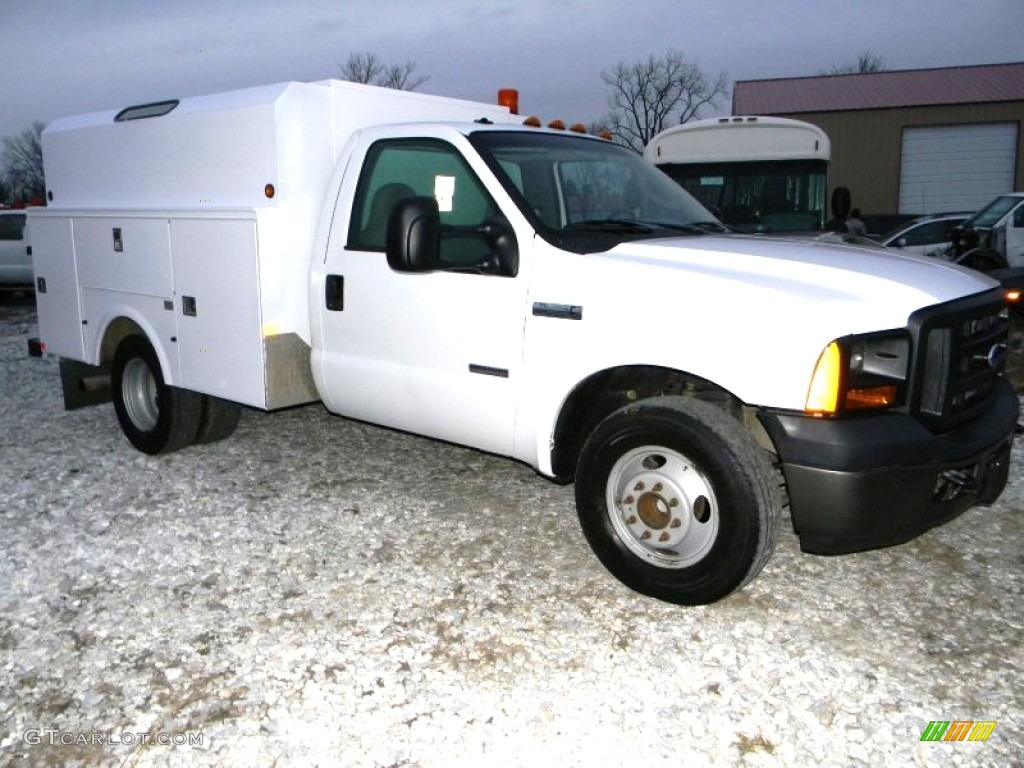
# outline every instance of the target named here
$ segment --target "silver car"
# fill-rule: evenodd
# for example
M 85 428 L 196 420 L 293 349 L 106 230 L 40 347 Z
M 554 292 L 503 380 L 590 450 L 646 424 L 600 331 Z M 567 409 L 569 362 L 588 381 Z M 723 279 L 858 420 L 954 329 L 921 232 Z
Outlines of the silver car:
M 970 217 L 971 213 L 950 213 L 948 214 L 935 214 L 918 218 L 897 228 L 881 238 L 881 243 L 888 247 L 901 249 L 905 252 L 937 257 L 946 256 L 952 249 L 951 232 Z
M 31 285 L 33 281 L 33 269 L 30 246 L 26 230 L 26 215 L 24 210 L 0 210 L 0 285 Z

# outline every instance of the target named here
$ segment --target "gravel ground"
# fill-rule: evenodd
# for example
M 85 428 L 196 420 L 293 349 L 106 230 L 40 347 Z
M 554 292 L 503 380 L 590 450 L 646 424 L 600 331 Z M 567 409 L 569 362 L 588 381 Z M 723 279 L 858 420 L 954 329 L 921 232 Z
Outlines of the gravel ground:
M 0 764 L 41 766 L 292 765 L 401 766 L 1021 765 L 1023 695 L 1021 685 L 1024 455 L 1014 450 L 1014 483 L 1001 500 L 895 549 L 834 558 L 803 555 L 787 520 L 776 556 L 747 589 L 713 606 L 685 609 L 636 596 L 612 579 L 590 553 L 575 520 L 572 488 L 555 485 L 512 461 L 332 417 L 317 405 L 271 415 L 247 411 L 232 439 L 155 459 L 135 452 L 121 435 L 111 405 L 63 412 L 56 361 L 27 358 L 25 339 L 36 332 L 33 306 L 0 302 L 0 523 L 3 527 L 0 569 Z M 930 720 L 997 720 L 988 742 L 928 743 L 919 740 Z

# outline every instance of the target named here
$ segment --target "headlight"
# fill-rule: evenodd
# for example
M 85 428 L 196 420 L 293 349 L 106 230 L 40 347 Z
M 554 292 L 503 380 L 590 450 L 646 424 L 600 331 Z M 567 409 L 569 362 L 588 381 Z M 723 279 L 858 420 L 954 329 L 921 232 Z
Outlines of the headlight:
M 910 354 L 910 339 L 906 331 L 891 331 L 881 333 L 846 337 L 834 341 L 827 345 L 820 355 L 814 369 L 805 404 L 805 410 L 813 415 L 830 416 L 848 412 L 897 407 L 905 403 Z

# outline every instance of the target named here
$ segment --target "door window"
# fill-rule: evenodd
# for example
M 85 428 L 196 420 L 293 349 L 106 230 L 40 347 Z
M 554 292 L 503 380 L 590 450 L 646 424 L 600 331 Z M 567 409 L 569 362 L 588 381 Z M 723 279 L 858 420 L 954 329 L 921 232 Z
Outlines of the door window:
M 440 267 L 472 268 L 486 261 L 495 252 L 494 231 L 511 232 L 509 225 L 484 187 L 454 147 L 439 140 L 424 139 L 404 140 L 377 141 L 368 152 L 356 194 L 348 239 L 350 249 L 369 251 L 385 251 L 388 218 L 399 200 L 415 196 L 432 197 L 437 201 L 441 223 Z
M 939 221 L 933 221 L 918 226 L 907 231 L 902 237 L 906 246 L 912 246 L 927 245 L 941 242 L 945 239 L 946 233 L 946 229 L 943 222 Z

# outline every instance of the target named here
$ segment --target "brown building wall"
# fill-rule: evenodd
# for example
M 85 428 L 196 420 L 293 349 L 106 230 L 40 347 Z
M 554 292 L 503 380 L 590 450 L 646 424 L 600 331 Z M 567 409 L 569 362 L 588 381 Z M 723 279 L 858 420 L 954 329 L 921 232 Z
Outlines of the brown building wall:
M 853 203 L 866 214 L 885 214 L 898 212 L 899 199 L 902 134 L 904 128 L 931 125 L 956 125 L 976 123 L 1013 122 L 1018 125 L 1015 179 L 1015 189 L 1020 190 L 1024 181 L 1024 101 L 962 105 L 832 112 L 784 114 L 775 115 L 804 121 L 820 126 L 829 136 L 833 148 L 828 187 L 845 186 L 850 189 Z

